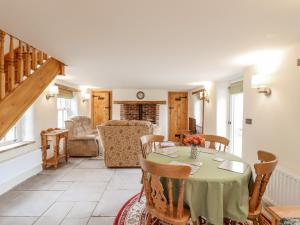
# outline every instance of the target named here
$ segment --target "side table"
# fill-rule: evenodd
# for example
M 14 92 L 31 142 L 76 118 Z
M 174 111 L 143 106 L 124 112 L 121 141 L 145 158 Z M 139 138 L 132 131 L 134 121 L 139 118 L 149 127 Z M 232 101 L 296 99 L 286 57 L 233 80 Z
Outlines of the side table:
M 42 154 L 43 168 L 46 169 L 51 166 L 54 166 L 54 168 L 57 168 L 60 159 L 64 158 L 66 162 L 68 162 L 69 154 L 67 148 L 68 134 L 68 130 L 64 129 L 54 128 L 50 128 L 41 132 L 41 146 Z M 53 156 L 47 159 L 47 150 L 50 142 L 52 142 L 53 148 Z M 63 151 L 60 154 L 59 149 L 59 144 L 61 139 L 64 139 Z

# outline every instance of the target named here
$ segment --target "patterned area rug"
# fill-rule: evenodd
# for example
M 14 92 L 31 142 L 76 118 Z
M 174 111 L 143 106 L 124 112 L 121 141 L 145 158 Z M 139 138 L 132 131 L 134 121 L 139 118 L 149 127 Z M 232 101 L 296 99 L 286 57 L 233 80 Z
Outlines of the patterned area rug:
M 114 225 L 145 225 L 146 219 L 147 213 L 146 215 L 145 204 L 145 196 L 142 197 L 140 202 L 138 202 L 139 194 L 137 194 L 134 196 L 126 202 L 120 210 L 114 222 Z M 239 225 L 247 225 L 247 223 L 241 223 L 233 221 L 231 221 L 228 219 L 224 219 L 224 225 L 232 224 Z M 160 221 L 156 221 L 153 225 L 170 225 Z M 202 218 L 201 220 L 201 224 L 204 225 L 208 225 L 207 221 L 206 220 Z M 190 223 L 186 225 L 192 225 L 191 221 Z

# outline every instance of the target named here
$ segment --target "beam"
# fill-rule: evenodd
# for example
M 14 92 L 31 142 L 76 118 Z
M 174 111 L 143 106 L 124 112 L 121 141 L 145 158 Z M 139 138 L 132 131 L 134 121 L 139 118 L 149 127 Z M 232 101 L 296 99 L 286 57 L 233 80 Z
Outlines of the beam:
M 55 83 L 55 85 L 62 89 L 73 92 L 80 92 L 80 89 L 79 89 L 72 87 L 57 83 Z
M 2 139 L 5 134 L 18 120 L 23 114 L 32 104 L 40 95 L 61 70 L 61 63 L 54 58 L 49 59 L 30 76 L 25 80 L 18 85 L 13 92 L 4 98 L 0 103 L 0 139 Z
M 166 101 L 114 101 L 113 104 L 166 104 Z

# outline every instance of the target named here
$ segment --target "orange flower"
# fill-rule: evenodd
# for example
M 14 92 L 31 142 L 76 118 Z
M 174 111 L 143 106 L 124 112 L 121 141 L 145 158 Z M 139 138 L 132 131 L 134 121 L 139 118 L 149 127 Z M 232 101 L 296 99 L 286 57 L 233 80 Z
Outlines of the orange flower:
M 184 137 L 183 143 L 187 145 L 200 145 L 204 144 L 205 140 L 202 136 L 196 135 L 192 136 L 189 136 L 185 138 Z

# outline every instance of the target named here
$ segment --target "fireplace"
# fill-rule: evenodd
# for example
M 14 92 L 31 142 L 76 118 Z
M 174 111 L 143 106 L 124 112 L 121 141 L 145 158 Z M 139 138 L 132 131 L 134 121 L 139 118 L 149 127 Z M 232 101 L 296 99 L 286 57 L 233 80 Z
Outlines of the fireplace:
M 120 118 L 123 120 L 143 120 L 148 121 L 154 124 L 159 124 L 159 105 L 157 104 L 121 104 L 120 109 Z
M 162 104 L 166 104 L 166 102 L 164 101 L 114 101 L 114 104 L 120 104 L 120 119 L 123 120 L 141 120 L 148 121 L 154 124 L 159 125 L 160 105 Z

